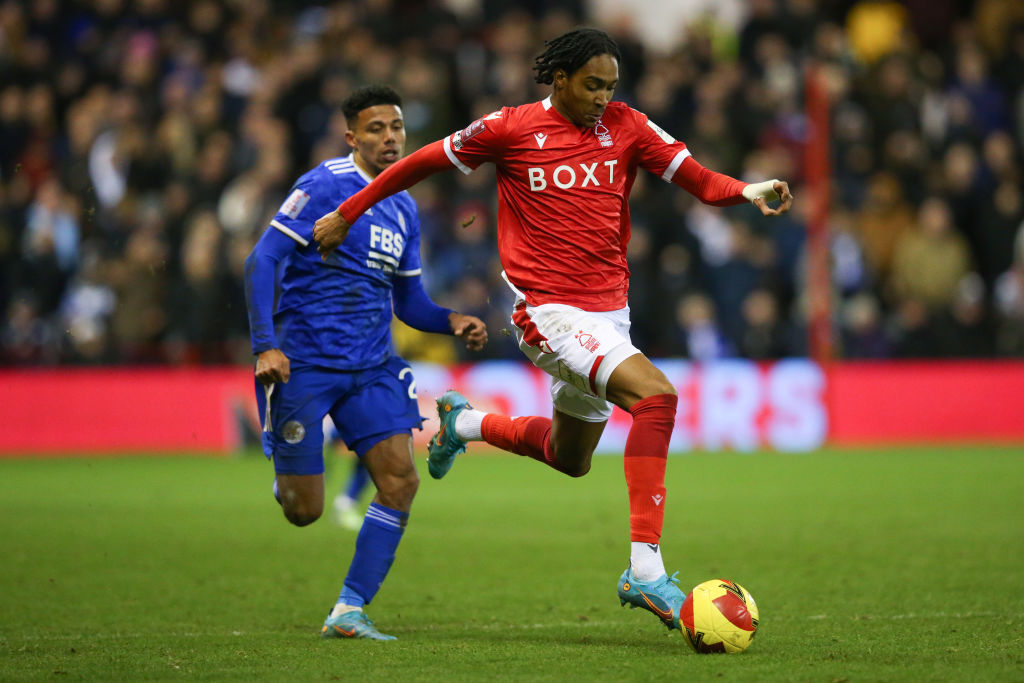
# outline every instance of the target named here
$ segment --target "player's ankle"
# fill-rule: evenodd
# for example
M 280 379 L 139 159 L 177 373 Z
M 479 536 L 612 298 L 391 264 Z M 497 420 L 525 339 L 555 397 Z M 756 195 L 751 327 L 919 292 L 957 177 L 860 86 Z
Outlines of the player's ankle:
M 631 549 L 630 566 L 634 579 L 646 582 L 657 579 L 666 573 L 664 566 L 659 544 L 651 544 L 640 542 L 631 542 Z
M 486 412 L 470 408 L 466 408 L 459 413 L 455 419 L 455 430 L 458 437 L 464 441 L 478 441 L 483 439 L 481 425 Z
M 361 606 L 355 606 L 339 603 L 337 603 L 332 610 L 330 614 L 330 618 L 334 618 L 343 614 L 350 612 L 362 612 L 363 610 Z

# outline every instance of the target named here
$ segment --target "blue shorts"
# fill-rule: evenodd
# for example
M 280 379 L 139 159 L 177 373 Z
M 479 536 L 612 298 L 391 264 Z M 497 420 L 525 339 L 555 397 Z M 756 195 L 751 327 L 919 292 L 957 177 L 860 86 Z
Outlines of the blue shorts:
M 256 380 L 255 388 L 261 423 L 263 449 L 266 456 L 274 460 L 276 474 L 314 475 L 324 473 L 323 445 L 324 437 L 322 424 L 325 415 L 330 415 L 346 445 L 360 457 L 381 441 L 396 434 L 411 434 L 411 428 L 422 429 L 423 418 L 419 415 L 412 369 L 402 358 L 393 357 L 382 365 L 364 370 L 344 371 L 297 363 L 292 363 L 289 382 L 273 385 L 268 414 L 266 388 Z

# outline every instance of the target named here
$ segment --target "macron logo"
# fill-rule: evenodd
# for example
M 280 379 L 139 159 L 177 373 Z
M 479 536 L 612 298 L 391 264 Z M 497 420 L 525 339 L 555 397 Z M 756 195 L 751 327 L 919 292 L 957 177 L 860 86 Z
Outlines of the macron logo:
M 651 496 L 656 506 L 660 506 L 660 504 L 664 499 L 663 495 L 658 494 L 660 495 L 653 495 Z
M 534 136 L 538 145 L 538 148 L 543 148 L 545 142 L 548 135 L 541 133 L 535 133 Z

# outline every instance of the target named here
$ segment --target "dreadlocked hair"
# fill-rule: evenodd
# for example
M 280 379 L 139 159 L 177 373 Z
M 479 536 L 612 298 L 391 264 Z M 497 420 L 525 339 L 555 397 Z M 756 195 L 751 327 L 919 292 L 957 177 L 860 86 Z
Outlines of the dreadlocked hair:
M 535 59 L 535 64 L 533 68 L 536 72 L 535 81 L 540 84 L 553 84 L 554 72 L 560 68 L 570 76 L 595 56 L 605 54 L 611 55 L 621 62 L 620 50 L 614 40 L 603 31 L 590 28 L 581 28 L 566 33 L 549 41 L 545 41 L 546 50 Z

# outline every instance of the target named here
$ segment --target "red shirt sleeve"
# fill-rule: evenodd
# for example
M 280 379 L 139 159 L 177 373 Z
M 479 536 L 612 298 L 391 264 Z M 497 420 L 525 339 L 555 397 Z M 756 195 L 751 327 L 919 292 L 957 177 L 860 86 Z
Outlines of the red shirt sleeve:
M 429 144 L 397 162 L 383 171 L 365 188 L 351 197 L 339 206 L 338 210 L 350 225 L 373 205 L 385 198 L 410 187 L 432 174 L 455 167 L 467 174 L 484 162 L 493 160 L 503 149 L 501 142 L 504 126 L 503 116 L 509 107 L 476 120 L 464 129 L 451 134 L 441 140 Z
M 434 173 L 452 168 L 452 164 L 445 152 L 443 142 L 439 140 L 429 144 L 393 164 L 383 171 L 363 189 L 350 197 L 337 208 L 343 218 L 351 225 L 368 209 L 383 199 L 408 188 Z
M 464 173 L 468 174 L 487 161 L 493 162 L 500 158 L 506 149 L 505 135 L 507 130 L 507 120 L 513 109 L 506 107 L 475 120 L 465 128 L 450 135 L 443 141 L 445 151 L 452 163 Z
M 705 168 L 693 159 L 685 144 L 677 140 L 654 123 L 645 114 L 633 111 L 637 128 L 637 140 L 640 153 L 640 165 L 668 182 L 672 182 L 686 190 L 705 203 L 717 206 L 729 206 L 745 202 L 742 191 L 746 183 Z
M 743 196 L 742 192 L 747 183 L 741 181 L 724 174 L 718 173 L 704 167 L 696 161 L 691 156 L 687 156 L 682 162 L 671 179 L 672 182 L 686 190 L 704 203 L 716 206 L 729 206 L 741 204 L 747 201 Z

